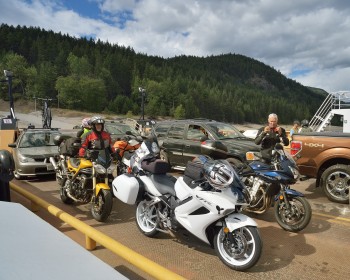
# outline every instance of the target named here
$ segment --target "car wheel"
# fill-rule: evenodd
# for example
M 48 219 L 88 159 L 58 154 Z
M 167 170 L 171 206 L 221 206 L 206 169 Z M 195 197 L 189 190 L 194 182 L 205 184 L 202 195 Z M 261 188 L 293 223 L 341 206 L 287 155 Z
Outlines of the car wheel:
M 328 167 L 323 173 L 322 176 L 322 187 L 325 193 L 329 200 L 334 202 L 341 203 L 349 203 L 350 178 L 350 166 L 342 164 L 339 164 Z

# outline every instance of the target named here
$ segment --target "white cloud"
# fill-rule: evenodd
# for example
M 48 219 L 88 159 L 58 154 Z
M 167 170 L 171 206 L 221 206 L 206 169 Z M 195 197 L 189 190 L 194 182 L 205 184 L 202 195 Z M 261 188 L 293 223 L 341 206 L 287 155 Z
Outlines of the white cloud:
M 171 0 L 87 0 L 97 2 L 100 10 L 95 12 L 103 17 L 99 20 L 83 17 L 83 13 L 66 9 L 63 4 L 53 0 L 13 1 L 0 0 L 1 7 L 0 18 L 2 22 L 13 25 L 38 26 L 42 28 L 75 36 L 94 35 L 101 40 L 131 47 L 137 52 L 167 57 L 183 54 L 203 56 L 227 53 L 239 53 L 260 60 L 305 85 L 319 87 L 332 91 L 350 88 L 346 83 L 350 66 L 350 38 L 347 33 L 350 28 L 350 3 L 340 0 L 330 1 L 308 0 L 281 1 L 269 0 L 254 1 L 212 0 Z M 125 16 L 125 10 L 132 13 Z M 110 21 L 103 21 L 106 17 Z

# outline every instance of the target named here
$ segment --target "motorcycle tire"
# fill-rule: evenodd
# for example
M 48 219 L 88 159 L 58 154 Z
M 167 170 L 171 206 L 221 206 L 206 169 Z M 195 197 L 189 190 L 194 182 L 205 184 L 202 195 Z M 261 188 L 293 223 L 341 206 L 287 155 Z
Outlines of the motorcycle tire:
M 328 167 L 323 173 L 321 179 L 323 189 L 328 199 L 331 201 L 344 204 L 349 204 L 350 180 L 350 169 L 349 165 L 338 164 Z
M 305 197 L 292 197 L 289 201 L 291 208 L 291 212 L 287 209 L 284 202 L 279 200 L 275 204 L 275 215 L 277 222 L 284 230 L 292 232 L 298 232 L 304 229 L 309 223 L 311 219 L 312 213 L 311 207 L 309 203 Z
M 112 210 L 113 203 L 113 199 L 111 191 L 105 189 L 101 189 L 101 190 L 97 196 L 94 200 L 91 207 L 91 211 L 93 218 L 97 221 L 102 222 L 106 221 L 110 214 Z
M 227 235 L 223 231 L 222 227 L 216 234 L 214 238 L 214 248 L 216 253 L 221 261 L 226 265 L 232 269 L 239 271 L 243 271 L 248 269 L 254 266 L 260 258 L 262 250 L 262 241 L 259 232 L 257 228 L 252 226 L 245 226 L 231 232 L 234 243 L 231 242 Z
M 60 187 L 60 197 L 62 202 L 66 204 L 73 204 L 74 202 L 74 200 L 67 196 L 67 195 L 66 191 L 64 187 L 67 179 L 66 178 L 62 179 L 59 179 L 59 181 L 56 177 L 58 183 Z
M 159 221 L 158 219 L 157 210 L 155 204 L 150 207 L 148 206 L 149 202 L 150 201 L 144 200 L 138 203 L 136 210 L 136 223 L 139 230 L 145 235 L 149 237 L 153 237 L 154 236 L 159 232 L 157 229 Z

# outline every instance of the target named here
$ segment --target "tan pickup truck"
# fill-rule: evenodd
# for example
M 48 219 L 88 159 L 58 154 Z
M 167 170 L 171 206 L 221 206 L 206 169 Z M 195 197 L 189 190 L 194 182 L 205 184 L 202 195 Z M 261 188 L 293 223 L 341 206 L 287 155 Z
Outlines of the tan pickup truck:
M 350 169 L 350 133 L 328 132 L 309 132 L 311 133 L 299 134 L 294 134 L 290 146 L 290 152 L 296 161 L 300 172 L 304 177 L 301 179 L 316 178 L 316 187 L 321 186 L 329 199 L 329 200 L 340 203 L 349 203 Z

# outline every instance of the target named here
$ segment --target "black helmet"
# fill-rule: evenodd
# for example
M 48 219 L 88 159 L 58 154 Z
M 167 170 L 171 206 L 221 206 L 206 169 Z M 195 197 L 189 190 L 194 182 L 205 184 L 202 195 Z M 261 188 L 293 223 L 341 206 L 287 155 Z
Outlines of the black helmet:
M 12 154 L 7 150 L 0 150 L 0 180 L 5 182 L 9 182 L 10 181 L 14 178 L 14 174 L 13 172 L 15 168 L 14 160 Z
M 308 127 L 309 125 L 309 121 L 306 119 L 305 119 L 301 121 L 301 126 L 304 127 Z

